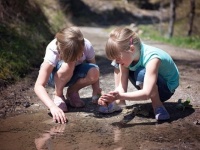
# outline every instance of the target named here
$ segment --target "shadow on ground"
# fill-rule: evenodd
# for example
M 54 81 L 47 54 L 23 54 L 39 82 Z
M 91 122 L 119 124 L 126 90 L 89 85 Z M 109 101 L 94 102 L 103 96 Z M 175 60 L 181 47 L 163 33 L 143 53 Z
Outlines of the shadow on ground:
M 108 8 L 100 11 L 95 10 L 95 9 L 90 6 L 89 6 L 81 0 L 75 0 L 77 1 L 71 0 L 66 1 L 60 0 L 60 5 L 63 10 L 64 10 L 66 15 L 70 13 L 69 12 L 71 13 L 72 19 L 71 21 L 75 24 L 79 26 L 89 25 L 92 26 L 107 26 L 115 24 L 116 25 L 121 25 L 125 23 L 128 24 L 132 23 L 147 24 L 151 24 L 155 23 L 159 21 L 159 18 L 153 16 L 149 16 L 141 15 L 140 13 L 134 14 L 130 11 L 128 11 L 124 8 L 118 8 L 114 7 L 111 9 Z M 108 6 L 103 6 L 106 7 L 110 7 Z M 109 5 L 109 1 L 108 4 L 106 5 Z
M 181 110 L 177 109 L 177 103 L 173 102 L 165 102 L 164 105 L 168 111 L 170 115 L 170 119 L 166 121 L 157 121 L 153 118 L 155 118 L 151 103 L 147 103 L 130 105 L 124 107 L 123 111 L 116 112 L 109 114 L 103 114 L 97 111 L 100 106 L 91 102 L 91 97 L 85 97 L 87 98 L 82 98 L 86 105 L 84 108 L 74 108 L 70 106 L 68 102 L 67 103 L 69 112 L 74 113 L 78 113 L 76 114 L 83 113 L 87 115 L 85 116 L 93 117 L 99 119 L 114 118 L 112 117 L 119 116 L 117 120 L 119 120 L 112 123 L 113 126 L 117 126 L 123 128 L 140 125 L 154 125 L 158 124 L 167 123 L 165 122 L 171 123 L 180 119 L 183 119 L 189 116 L 195 112 L 195 109 L 191 108 L 188 107 L 183 110 Z M 144 120 L 141 123 L 133 122 L 136 116 L 142 120 Z M 137 108 L 137 112 L 135 111 Z

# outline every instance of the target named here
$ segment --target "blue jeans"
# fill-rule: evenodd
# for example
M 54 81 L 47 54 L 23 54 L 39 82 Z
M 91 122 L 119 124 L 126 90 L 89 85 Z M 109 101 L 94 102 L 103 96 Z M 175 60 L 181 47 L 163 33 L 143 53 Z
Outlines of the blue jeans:
M 172 93 L 169 89 L 167 85 L 167 83 L 163 78 L 161 75 L 158 75 L 157 83 L 159 95 L 160 96 L 160 100 L 163 102 L 169 99 L 174 93 Z M 145 74 L 146 73 L 146 69 L 144 68 L 139 68 L 135 71 L 129 71 L 129 79 L 134 86 L 138 89 L 140 89 L 139 85 L 143 83 Z
M 85 78 L 89 70 L 94 67 L 97 68 L 99 67 L 95 64 L 89 63 L 83 63 L 78 65 L 77 65 L 74 70 L 73 74 L 69 82 L 67 83 L 66 83 L 65 87 L 71 86 L 72 85 L 76 83 L 78 79 L 83 78 Z M 48 81 L 48 85 L 52 87 L 55 87 L 54 78 L 55 73 L 58 71 L 61 66 L 63 62 L 64 61 L 59 61 L 56 66 L 53 70 L 50 76 Z

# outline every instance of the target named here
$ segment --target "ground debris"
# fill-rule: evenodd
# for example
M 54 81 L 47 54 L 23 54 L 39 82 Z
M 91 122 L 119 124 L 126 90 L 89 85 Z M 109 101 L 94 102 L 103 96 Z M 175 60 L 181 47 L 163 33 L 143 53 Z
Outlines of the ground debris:
M 200 125 L 200 120 L 197 120 L 193 122 L 195 125 Z
M 139 105 L 138 107 L 134 107 L 133 109 L 133 113 L 136 115 L 141 115 L 145 117 L 149 117 L 150 113 L 149 115 L 149 111 L 144 108 L 143 108 Z
M 177 109 L 183 111 L 187 108 L 191 108 L 192 106 L 190 103 L 190 101 L 187 97 L 186 101 L 182 102 L 182 99 L 180 99 L 178 100 L 178 104 L 176 106 Z

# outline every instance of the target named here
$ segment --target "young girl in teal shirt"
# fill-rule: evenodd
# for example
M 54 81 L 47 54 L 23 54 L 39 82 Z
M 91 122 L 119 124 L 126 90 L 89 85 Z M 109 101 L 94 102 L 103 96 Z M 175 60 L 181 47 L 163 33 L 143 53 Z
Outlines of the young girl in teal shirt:
M 163 102 L 169 99 L 174 93 L 176 89 L 179 85 L 179 73 L 177 67 L 169 54 L 162 50 L 142 43 L 140 39 L 137 34 L 128 28 L 116 28 L 111 32 L 108 40 L 106 46 L 106 54 L 109 59 L 114 61 L 112 63 L 115 67 L 115 82 L 116 88 L 115 90 L 101 96 L 98 102 L 101 106 L 99 111 L 103 113 L 111 113 L 115 111 L 119 111 L 121 108 L 117 104 L 126 102 L 123 100 L 132 100 L 136 101 L 143 100 L 151 100 L 153 109 L 154 109 L 155 117 L 158 120 L 166 120 L 170 118 L 170 116 L 163 104 Z M 132 83 L 138 90 L 131 92 L 127 92 L 128 80 L 129 78 Z

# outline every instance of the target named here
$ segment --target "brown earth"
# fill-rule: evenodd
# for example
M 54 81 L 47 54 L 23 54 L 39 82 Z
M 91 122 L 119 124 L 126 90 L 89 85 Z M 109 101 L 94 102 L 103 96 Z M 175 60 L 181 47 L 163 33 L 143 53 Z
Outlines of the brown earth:
M 106 115 L 98 114 L 98 106 L 91 103 L 91 87 L 86 87 L 80 91 L 81 98 L 86 102 L 86 107 L 79 109 L 69 107 L 69 112 L 65 113 L 69 121 L 66 125 L 60 125 L 53 122 L 48 110 L 34 93 L 33 88 L 38 72 L 38 67 L 29 75 L 21 81 L 4 89 L 1 90 L 0 105 L 0 115 L 1 119 L 0 132 L 0 150 L 21 149 L 19 150 L 42 149 L 47 149 L 64 150 L 69 149 L 80 150 L 84 149 L 91 150 L 95 149 L 102 150 L 118 150 L 149 149 L 156 150 L 160 149 L 164 150 L 175 149 L 195 150 L 200 149 L 200 132 L 199 128 L 200 120 L 200 96 L 199 92 L 200 88 L 200 52 L 192 50 L 184 49 L 152 41 L 145 41 L 145 43 L 161 48 L 169 53 L 173 58 L 180 72 L 180 85 L 171 99 L 166 102 L 165 105 L 171 115 L 171 119 L 166 122 L 157 122 L 154 118 L 151 107 L 150 101 L 133 102 L 127 101 L 127 105 L 122 112 Z M 81 27 L 83 33 L 92 43 L 96 52 L 97 64 L 99 65 L 101 74 L 100 79 L 101 86 L 104 92 L 107 92 L 114 89 L 113 73 L 113 69 L 110 65 L 110 61 L 105 58 L 104 48 L 108 35 L 105 29 L 101 28 Z M 184 101 L 188 98 L 191 102 L 192 108 L 187 108 L 184 110 L 178 110 L 176 107 L 178 99 Z M 47 87 L 49 94 L 52 95 L 53 89 Z M 135 90 L 130 83 L 128 91 Z M 134 113 L 135 108 L 141 108 L 141 111 Z

